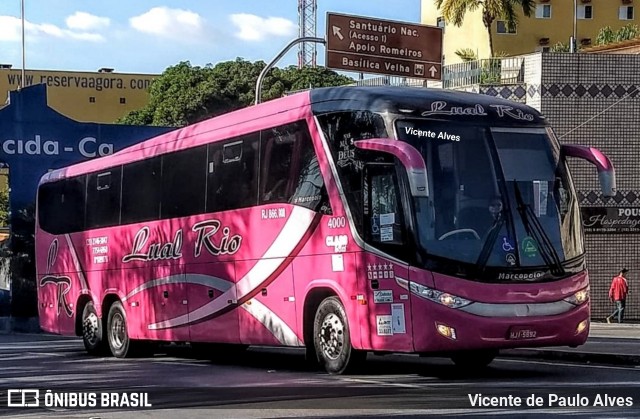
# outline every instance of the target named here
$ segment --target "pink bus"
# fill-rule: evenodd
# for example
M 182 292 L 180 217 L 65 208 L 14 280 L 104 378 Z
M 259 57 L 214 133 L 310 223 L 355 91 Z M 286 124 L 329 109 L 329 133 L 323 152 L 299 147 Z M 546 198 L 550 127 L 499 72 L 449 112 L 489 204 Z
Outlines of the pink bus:
M 45 332 L 82 336 L 87 352 L 125 357 L 145 352 L 153 341 L 187 342 L 212 352 L 255 345 L 303 347 L 329 373 L 341 373 L 364 360 L 367 351 L 448 355 L 458 365 L 473 367 L 488 365 L 502 348 L 584 344 L 590 325 L 589 285 L 580 212 L 565 157 L 574 156 L 596 165 L 604 195 L 613 194 L 616 180 L 610 160 L 595 148 L 560 144 L 542 115 L 530 107 L 488 96 L 441 90 L 393 87 L 338 87 L 311 90 L 243 109 L 155 137 L 114 154 L 49 172 L 40 181 L 37 200 L 36 251 L 40 325 Z

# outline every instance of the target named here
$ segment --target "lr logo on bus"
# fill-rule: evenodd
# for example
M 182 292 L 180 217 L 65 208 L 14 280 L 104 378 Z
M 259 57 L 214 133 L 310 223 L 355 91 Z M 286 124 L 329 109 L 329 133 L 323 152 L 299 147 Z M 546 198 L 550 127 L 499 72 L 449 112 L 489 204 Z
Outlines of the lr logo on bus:
M 39 390 L 35 389 L 9 389 L 7 393 L 7 407 L 39 407 Z
M 67 296 L 71 289 L 71 279 L 67 276 L 51 275 L 50 273 L 56 261 L 58 249 L 58 240 L 54 239 L 51 244 L 49 250 L 47 264 L 47 272 L 41 279 L 39 285 L 43 287 L 48 284 L 52 284 L 56 286 L 57 290 L 57 314 L 59 315 L 63 309 L 67 316 L 71 317 L 73 313 L 70 303 L 67 300 Z

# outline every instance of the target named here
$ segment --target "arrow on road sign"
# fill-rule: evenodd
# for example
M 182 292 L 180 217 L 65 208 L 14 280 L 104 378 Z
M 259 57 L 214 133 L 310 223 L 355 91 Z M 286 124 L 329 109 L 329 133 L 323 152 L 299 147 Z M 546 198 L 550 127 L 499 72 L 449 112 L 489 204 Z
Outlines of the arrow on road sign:
M 430 72 L 432 77 L 435 77 L 435 75 L 438 71 L 436 67 L 435 66 L 431 66 L 428 71 Z
M 341 41 L 342 39 L 343 41 L 344 37 L 341 33 L 341 28 L 337 26 L 334 25 L 332 28 L 333 28 L 333 35 L 338 37 Z

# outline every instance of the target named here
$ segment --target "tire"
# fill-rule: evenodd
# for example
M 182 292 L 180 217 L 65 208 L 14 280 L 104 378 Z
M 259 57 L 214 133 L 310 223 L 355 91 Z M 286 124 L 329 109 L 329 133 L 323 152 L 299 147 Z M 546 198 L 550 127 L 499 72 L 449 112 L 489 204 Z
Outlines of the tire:
M 477 351 L 469 351 L 461 352 L 451 356 L 452 361 L 459 367 L 474 370 L 484 369 L 493 361 L 498 354 L 498 350 L 479 350 Z
M 114 357 L 119 358 L 126 358 L 147 355 L 151 347 L 148 341 L 136 341 L 129 338 L 127 327 L 126 313 L 120 301 L 117 301 L 112 304 L 109 311 L 107 323 L 107 338 L 110 350 Z
M 82 314 L 82 335 L 84 347 L 89 355 L 96 356 L 100 356 L 105 355 L 108 351 L 108 345 L 104 338 L 103 333 L 102 321 L 98 316 L 93 302 L 89 301 L 84 307 Z
M 313 341 L 319 365 L 325 369 L 329 374 L 340 374 L 351 371 L 362 364 L 366 357 L 366 352 L 357 350 L 352 347 L 350 337 L 350 330 L 345 311 L 343 306 L 337 297 L 329 297 L 321 302 L 316 312 L 314 323 Z

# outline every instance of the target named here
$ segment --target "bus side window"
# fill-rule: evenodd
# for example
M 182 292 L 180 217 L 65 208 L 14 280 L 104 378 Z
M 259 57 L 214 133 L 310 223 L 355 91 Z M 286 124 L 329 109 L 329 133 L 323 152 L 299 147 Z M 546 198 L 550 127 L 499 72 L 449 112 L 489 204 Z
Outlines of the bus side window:
M 261 167 L 259 203 L 261 205 L 273 203 L 284 203 L 288 202 L 291 194 L 290 181 L 292 174 L 292 163 L 294 146 L 297 139 L 297 128 L 294 123 L 284 126 L 262 131 L 261 146 Z
M 84 229 L 85 212 L 85 184 L 86 176 L 81 176 L 44 184 L 40 188 L 38 198 L 38 216 L 40 227 L 44 230 L 52 234 L 63 234 L 80 231 Z
M 205 209 L 206 174 L 206 160 L 207 156 L 206 145 L 162 156 L 162 185 L 161 218 L 165 219 L 204 213 Z
M 214 143 L 209 145 L 208 150 L 207 179 L 206 212 L 214 212 L 246 208 L 256 205 L 258 172 L 258 156 L 259 136 L 257 132 L 240 138 L 236 138 L 224 143 Z
M 405 226 L 404 217 L 400 200 L 399 187 L 394 164 L 367 164 L 365 168 L 364 181 L 365 201 L 363 207 L 364 220 L 366 224 L 365 237 L 370 243 L 391 254 L 399 257 L 406 258 L 404 246 Z
M 148 221 L 158 220 L 160 216 L 161 188 L 161 157 L 157 157 L 135 162 L 124 165 L 123 170 L 121 216 L 121 224 L 127 224 Z
M 85 228 L 90 229 L 118 225 L 120 222 L 120 203 L 121 181 L 121 167 L 115 167 L 103 172 L 92 173 L 88 175 L 87 180 L 86 213 Z

